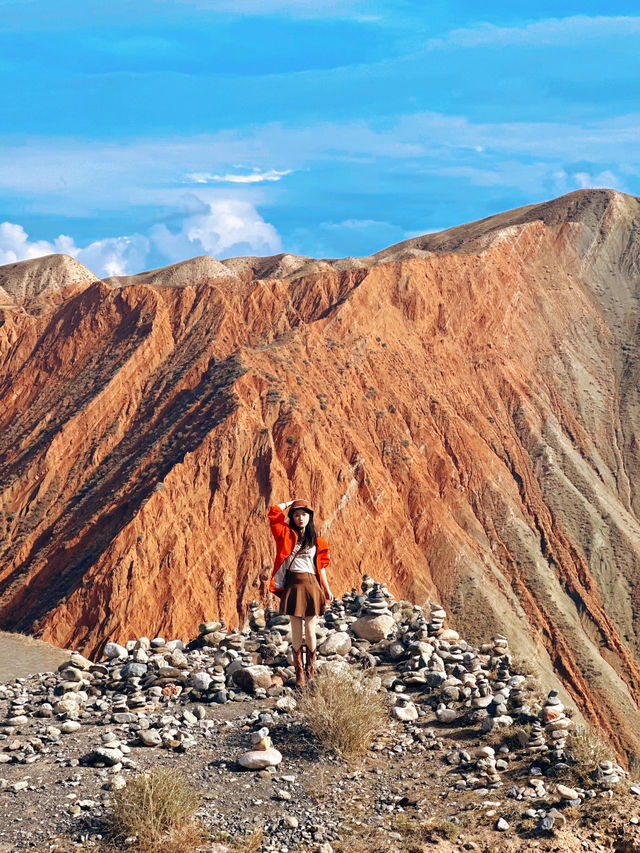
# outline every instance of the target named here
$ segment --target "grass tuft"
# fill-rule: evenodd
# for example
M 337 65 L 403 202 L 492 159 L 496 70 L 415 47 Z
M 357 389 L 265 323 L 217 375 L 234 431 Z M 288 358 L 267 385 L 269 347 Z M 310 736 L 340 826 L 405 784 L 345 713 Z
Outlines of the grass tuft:
M 198 794 L 181 774 L 170 768 L 161 768 L 134 776 L 129 780 L 126 788 L 115 793 L 112 814 L 108 817 L 109 838 L 118 845 L 126 842 L 127 849 L 139 853 L 187 853 L 198 848 L 202 841 L 203 831 L 196 821 L 195 815 L 200 803 Z
M 600 763 L 612 758 L 612 749 L 597 730 L 587 727 L 577 727 L 568 732 L 565 750 L 569 758 L 569 767 L 564 776 L 570 783 L 585 788 L 593 787 L 595 772 Z
M 310 731 L 325 748 L 345 757 L 356 757 L 367 753 L 375 736 L 387 727 L 389 719 L 387 699 L 376 687 L 371 678 L 360 672 L 353 672 L 349 669 L 324 666 L 298 699 L 298 709 Z

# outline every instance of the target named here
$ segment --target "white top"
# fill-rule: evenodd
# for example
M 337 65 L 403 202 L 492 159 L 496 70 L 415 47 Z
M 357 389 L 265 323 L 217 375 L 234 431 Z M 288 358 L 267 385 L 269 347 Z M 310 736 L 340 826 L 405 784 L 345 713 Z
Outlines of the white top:
M 316 553 L 316 547 L 315 545 L 310 548 L 298 551 L 289 565 L 289 571 L 300 573 L 316 573 L 314 561 Z

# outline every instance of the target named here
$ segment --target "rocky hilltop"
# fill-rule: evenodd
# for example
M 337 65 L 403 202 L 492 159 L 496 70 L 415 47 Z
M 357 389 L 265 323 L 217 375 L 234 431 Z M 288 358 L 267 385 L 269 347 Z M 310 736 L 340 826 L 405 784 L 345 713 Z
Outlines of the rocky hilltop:
M 610 750 L 563 705 L 560 690 L 541 691 L 536 675 L 521 667 L 503 635 L 474 647 L 445 625 L 446 611 L 434 601 L 424 608 L 407 601 L 394 601 L 385 586 L 365 574 L 360 589 L 335 600 L 317 625 L 318 669 L 311 683 L 296 689 L 289 618 L 252 602 L 241 629 L 227 630 L 219 621 L 201 623 L 198 637 L 189 642 L 146 637 L 104 644 L 104 660 L 95 663 L 74 651 L 54 671 L 0 684 L 0 803 L 3 809 L 0 843 L 2 851 L 101 851 L 223 853 L 455 853 L 464 850 L 486 853 L 611 851 L 636 853 L 640 850 L 639 785 L 610 755 Z M 198 833 L 185 838 L 183 822 L 158 820 L 160 804 L 170 816 L 172 803 L 186 783 L 196 795 Z M 170 775 L 170 801 L 159 785 L 141 799 L 140 779 L 157 773 Z M 152 824 L 154 844 L 141 829 Z
M 638 752 L 640 681 L 640 542 L 637 438 L 640 422 L 637 333 L 640 310 L 640 199 L 605 190 L 588 190 L 406 242 L 364 259 L 319 260 L 287 256 L 191 261 L 121 280 L 98 281 L 72 260 L 61 256 L 0 267 L 0 628 L 26 632 L 93 655 L 109 641 L 144 635 L 192 636 L 200 620 L 214 616 L 233 626 L 252 599 L 265 599 L 273 548 L 264 515 L 269 504 L 300 493 L 311 498 L 333 551 L 332 583 L 339 593 L 355 584 L 364 570 L 383 577 L 394 594 L 416 601 L 442 599 L 470 641 L 502 632 L 540 670 L 557 674 L 585 715 L 607 732 L 618 747 Z

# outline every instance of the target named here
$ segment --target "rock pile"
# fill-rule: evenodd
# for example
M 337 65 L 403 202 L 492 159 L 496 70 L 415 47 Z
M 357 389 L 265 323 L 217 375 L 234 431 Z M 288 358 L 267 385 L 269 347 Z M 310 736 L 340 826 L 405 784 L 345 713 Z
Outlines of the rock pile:
M 286 720 L 296 708 L 289 618 L 252 602 L 243 630 L 228 630 L 221 621 L 203 622 L 194 641 L 140 638 L 123 644 L 106 643 L 102 662 L 92 662 L 75 652 L 56 672 L 0 686 L 0 699 L 6 703 L 6 717 L 0 724 L 0 764 L 32 764 L 47 755 L 65 766 L 94 768 L 108 792 L 126 786 L 126 775 L 137 768 L 136 751 L 160 749 L 178 754 L 191 751 L 199 744 L 215 744 L 222 724 L 211 719 L 208 706 L 269 700 L 269 712 L 253 711 L 248 727 L 251 749 L 236 754 L 237 767 L 256 772 L 271 772 L 283 762 L 283 754 L 271 743 L 270 730 L 279 716 Z M 486 797 L 504 786 L 503 777 L 517 759 L 528 764 L 520 785 L 508 784 L 503 793 L 517 801 L 550 799 L 551 807 L 529 810 L 545 832 L 558 817 L 552 811 L 610 791 L 627 775 L 614 761 L 604 761 L 596 769 L 590 791 L 563 785 L 560 780 L 573 761 L 568 736 L 573 724 L 555 690 L 550 691 L 541 706 L 533 701 L 523 674 L 515 672 L 506 637 L 500 636 L 476 648 L 445 627 L 446 613 L 439 604 L 431 603 L 425 608 L 392 598 L 382 584 L 365 575 L 360 593 L 353 591 L 333 603 L 317 626 L 320 666 L 337 661 L 374 671 L 377 688 L 386 692 L 395 726 L 393 737 L 380 737 L 373 745 L 374 752 L 392 756 L 440 750 L 447 766 L 446 783 L 451 790 Z M 478 741 L 466 749 L 457 744 L 446 749 L 437 728 L 452 730 L 477 726 Z M 98 725 L 102 727 L 87 751 L 73 758 L 65 747 L 86 728 Z
M 269 736 L 269 728 L 263 727 L 251 734 L 252 749 L 242 754 L 238 759 L 238 763 L 242 768 L 252 770 L 261 770 L 272 767 L 276 767 L 282 760 L 282 754 L 272 746 L 271 738 Z

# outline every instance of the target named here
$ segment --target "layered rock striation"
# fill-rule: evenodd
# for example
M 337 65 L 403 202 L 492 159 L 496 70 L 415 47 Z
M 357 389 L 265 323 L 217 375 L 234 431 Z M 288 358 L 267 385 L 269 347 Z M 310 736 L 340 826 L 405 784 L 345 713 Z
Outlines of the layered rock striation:
M 640 316 L 640 199 L 605 190 L 590 190 L 409 241 L 367 258 L 324 261 L 290 257 L 195 260 L 120 280 L 96 281 L 69 259 L 42 259 L 42 285 L 31 261 L 0 269 L 0 628 L 23 631 L 94 655 L 110 640 L 150 634 L 192 635 L 199 622 L 214 615 L 233 625 L 252 599 L 265 599 L 273 551 L 265 516 L 269 504 L 300 493 L 313 499 L 322 531 L 333 547 L 332 586 L 340 594 L 366 571 L 384 579 L 394 594 L 418 601 L 442 599 L 469 640 L 501 632 L 544 670 L 558 674 L 584 714 L 630 751 L 638 748 L 640 684 L 640 492 L 636 443 L 640 427 L 638 328 Z

